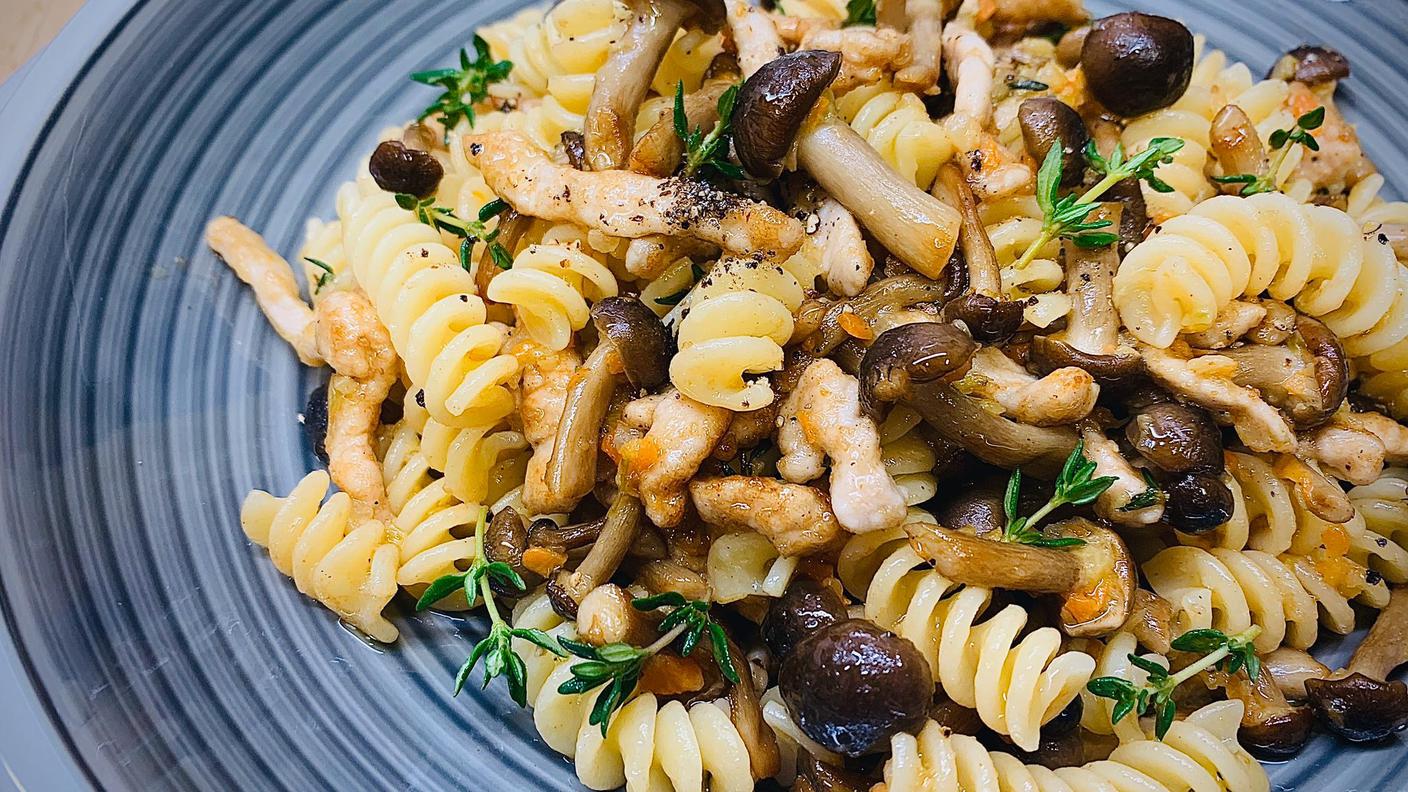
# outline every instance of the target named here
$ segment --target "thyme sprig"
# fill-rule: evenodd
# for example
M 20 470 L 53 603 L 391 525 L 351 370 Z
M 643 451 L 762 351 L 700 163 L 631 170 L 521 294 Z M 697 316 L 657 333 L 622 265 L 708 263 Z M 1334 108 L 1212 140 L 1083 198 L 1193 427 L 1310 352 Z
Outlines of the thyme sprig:
M 458 695 L 481 659 L 485 664 L 482 688 L 486 688 L 495 677 L 504 676 L 511 696 L 520 707 L 526 706 L 526 669 L 522 659 L 513 648 L 512 638 L 520 638 L 562 658 L 567 655 L 554 638 L 541 630 L 511 627 L 502 617 L 495 601 L 491 580 L 524 592 L 526 586 L 521 576 L 503 561 L 489 562 L 485 551 L 486 509 L 480 508 L 474 536 L 474 561 L 466 572 L 444 575 L 430 583 L 416 604 L 416 611 L 425 610 L 456 591 L 462 590 L 469 604 L 481 598 L 490 620 L 489 634 L 474 646 L 470 654 L 455 676 L 454 695 Z
M 1146 489 L 1130 498 L 1128 502 L 1116 510 L 1122 512 L 1130 512 L 1153 506 L 1163 501 L 1164 494 L 1148 470 L 1140 470 L 1146 485 Z
M 332 266 L 319 259 L 305 256 L 304 260 L 323 271 L 315 283 L 314 290 L 314 294 L 319 293 L 332 279 L 336 274 Z
M 612 715 L 624 705 L 636 688 L 647 659 L 680 640 L 679 649 L 681 656 L 688 656 L 707 635 L 714 659 L 725 678 L 736 685 L 739 681 L 722 627 L 711 619 L 708 602 L 687 600 L 677 592 L 668 592 L 658 595 L 632 600 L 633 607 L 643 612 L 665 607 L 673 609 L 658 626 L 663 635 L 647 647 L 639 648 L 623 643 L 613 643 L 598 647 L 568 639 L 560 639 L 561 647 L 582 660 L 569 668 L 572 678 L 559 685 L 558 692 L 565 695 L 578 695 L 602 687 L 592 706 L 588 723 L 599 726 L 605 736 Z
M 443 93 L 418 116 L 418 121 L 437 114 L 441 116 L 447 143 L 450 130 L 463 118 L 472 129 L 476 119 L 474 105 L 488 98 L 488 86 L 507 78 L 513 67 L 512 61 L 494 61 L 487 42 L 476 34 L 472 40 L 477 59 L 471 61 L 467 50 L 461 49 L 459 57 L 460 67 L 414 72 L 410 77 L 414 82 L 443 88 Z
M 847 0 L 846 8 L 847 14 L 844 24 L 846 27 L 860 25 L 874 26 L 877 22 L 877 15 L 876 0 Z
M 1174 154 L 1183 148 L 1185 142 L 1180 138 L 1159 137 L 1151 140 L 1145 150 L 1127 159 L 1122 145 L 1118 143 L 1108 159 L 1101 156 L 1092 141 L 1086 148 L 1086 157 L 1092 168 L 1105 176 L 1083 194 L 1060 196 L 1060 185 L 1063 162 L 1062 146 L 1053 145 L 1044 160 L 1037 177 L 1036 197 L 1043 214 L 1042 231 L 1015 263 L 1014 268 L 1020 271 L 1030 264 L 1045 245 L 1058 238 L 1067 238 L 1084 247 L 1095 248 L 1113 244 L 1118 238 L 1116 234 L 1099 231 L 1112 225 L 1110 220 L 1087 221 L 1088 216 L 1098 207 L 1098 199 L 1114 185 L 1128 178 L 1135 178 L 1146 183 L 1157 192 L 1171 192 L 1173 188 L 1154 175 L 1158 166 L 1171 162 Z
M 1275 130 L 1269 138 L 1269 144 L 1277 153 L 1264 175 L 1246 173 L 1212 178 L 1216 182 L 1222 184 L 1244 184 L 1238 195 L 1245 196 L 1277 191 L 1278 175 L 1294 145 L 1299 144 L 1312 151 L 1320 151 L 1318 140 L 1310 133 L 1324 125 L 1325 107 L 1320 106 L 1300 116 L 1292 128 Z
M 1260 663 L 1252 643 L 1262 629 L 1255 625 L 1244 631 L 1230 636 L 1216 629 L 1196 629 L 1183 634 L 1172 642 L 1172 648 L 1181 651 L 1202 654 L 1202 658 L 1173 675 L 1160 664 L 1133 654 L 1128 655 L 1129 662 L 1148 673 L 1148 679 L 1142 686 L 1118 677 L 1109 676 L 1092 679 L 1087 683 L 1087 690 L 1097 696 L 1113 700 L 1116 704 L 1111 713 L 1111 724 L 1116 724 L 1133 712 L 1140 716 L 1153 713 L 1155 720 L 1155 736 L 1162 741 L 1177 714 L 1173 694 L 1180 684 L 1207 669 L 1217 667 L 1231 675 L 1244 668 L 1249 680 L 1259 676 Z
M 404 193 L 397 193 L 394 198 L 401 208 L 414 213 L 420 222 L 455 235 L 462 239 L 457 256 L 461 265 L 466 271 L 472 271 L 472 252 L 475 244 L 479 242 L 487 244 L 493 262 L 501 269 L 509 269 L 512 265 L 512 257 L 504 246 L 497 241 L 500 229 L 488 230 L 487 225 L 488 221 L 509 209 L 509 205 L 501 199 L 495 199 L 482 206 L 475 220 L 468 220 L 457 217 L 452 209 L 436 206 L 434 196 L 423 198 Z
M 1115 477 L 1091 478 L 1097 464 L 1083 456 L 1083 441 L 1079 441 L 1068 457 L 1056 481 L 1053 493 L 1048 502 L 1027 518 L 1018 516 L 1022 475 L 1020 469 L 1014 470 L 1009 480 L 1004 499 L 1004 512 L 1007 521 L 1001 537 L 1002 541 L 1054 548 L 1084 545 L 1085 541 L 1075 537 L 1046 537 L 1036 526 L 1054 510 L 1065 505 L 1083 505 L 1094 501 L 1116 481 Z
M 698 126 L 691 132 L 684 105 L 684 86 L 682 81 L 677 83 L 673 109 L 673 124 L 675 133 L 685 145 L 686 152 L 683 175 L 690 178 L 701 171 L 732 179 L 743 179 L 742 169 L 728 160 L 732 113 L 740 85 L 732 85 L 722 93 L 717 101 L 718 120 L 707 134 Z

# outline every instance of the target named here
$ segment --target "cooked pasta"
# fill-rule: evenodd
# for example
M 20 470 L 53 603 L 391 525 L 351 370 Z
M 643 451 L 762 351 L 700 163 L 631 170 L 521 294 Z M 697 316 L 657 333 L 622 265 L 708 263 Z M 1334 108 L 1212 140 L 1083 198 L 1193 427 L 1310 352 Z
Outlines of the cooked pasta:
M 564 0 L 546 13 L 536 9 L 524 11 L 511 19 L 483 27 L 480 32 L 496 58 L 508 60 L 515 64 L 510 76 L 511 82 L 533 97 L 550 96 L 571 112 L 584 113 L 595 81 L 595 74 L 625 30 L 626 9 L 612 0 Z
M 778 597 L 784 593 L 797 567 L 799 559 L 795 557 L 783 557 L 765 537 L 755 533 L 732 533 L 720 537 L 711 543 L 707 561 L 706 572 L 711 585 L 710 600 L 721 603 L 735 602 L 750 596 Z
M 942 126 L 933 121 L 917 95 L 901 91 L 882 83 L 853 89 L 838 100 L 838 108 L 844 118 L 899 173 L 923 189 L 928 189 L 934 182 L 939 166 L 953 157 L 956 147 Z
M 380 642 L 396 641 L 398 630 L 381 614 L 396 592 L 397 547 L 386 541 L 386 528 L 375 520 L 352 526 L 350 497 L 339 491 L 325 503 L 321 503 L 330 483 L 327 473 L 315 471 L 306 475 L 287 497 L 278 497 L 257 489 L 249 494 L 243 505 L 239 519 L 250 540 L 267 549 L 276 568 L 293 579 L 299 590 L 323 604 L 345 621 Z
M 589 317 L 588 296 L 594 301 L 617 294 L 617 283 L 609 269 L 583 251 L 579 245 L 532 245 L 515 257 L 509 271 L 498 274 L 491 282 L 487 294 L 491 300 L 514 306 L 520 326 L 524 327 L 535 341 L 552 350 L 561 350 L 568 346 L 574 332 L 585 327 Z

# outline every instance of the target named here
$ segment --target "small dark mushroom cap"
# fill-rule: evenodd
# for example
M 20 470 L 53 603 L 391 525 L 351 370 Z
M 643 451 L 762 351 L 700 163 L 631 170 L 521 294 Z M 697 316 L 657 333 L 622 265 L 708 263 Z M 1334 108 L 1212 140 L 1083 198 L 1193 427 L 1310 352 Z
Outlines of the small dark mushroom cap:
M 1086 370 L 1100 385 L 1128 385 L 1144 374 L 1144 365 L 1142 357 L 1132 349 L 1123 349 L 1108 355 L 1085 352 L 1057 339 L 1040 335 L 1032 337 L 1029 347 L 1029 361 L 1039 373 L 1046 374 L 1061 368 L 1074 367 Z
M 1351 75 L 1350 62 L 1340 53 L 1327 47 L 1311 45 L 1302 45 L 1287 52 L 1268 72 L 1268 79 L 1292 80 L 1312 85 L 1346 79 Z
M 1165 482 L 1164 489 L 1166 500 L 1165 515 L 1171 525 L 1182 532 L 1196 535 L 1210 531 L 1227 522 L 1233 514 L 1235 503 L 1231 492 L 1220 478 L 1202 473 L 1179 474 Z
M 585 143 L 583 134 L 575 130 L 566 130 L 561 133 L 560 139 L 564 152 L 571 167 L 579 171 L 586 170 L 586 164 Z
M 314 455 L 326 465 L 331 461 L 325 445 L 328 428 L 328 399 L 329 391 L 327 383 L 323 383 L 310 392 L 302 417 L 302 427 L 304 435 Z
M 817 581 L 807 578 L 798 578 L 791 583 L 782 596 L 771 601 L 761 627 L 762 637 L 775 658 L 785 657 L 796 644 L 818 630 L 830 624 L 847 618 L 845 603 L 833 589 Z
M 1315 719 L 1309 707 L 1289 707 L 1284 711 L 1273 714 L 1261 721 L 1253 723 L 1244 723 L 1239 727 L 1238 741 L 1257 757 L 1268 759 L 1283 759 L 1296 755 L 1309 739 Z
M 899 326 L 882 333 L 866 351 L 859 370 L 861 407 L 868 416 L 878 417 L 881 403 L 897 401 L 909 394 L 912 384 L 961 378 L 968 369 L 977 345 L 969 335 L 951 324 L 926 322 Z
M 495 514 L 485 530 L 485 553 L 491 562 L 503 561 L 523 577 L 528 588 L 532 588 L 541 583 L 542 577 L 523 567 L 523 555 L 530 544 L 530 533 L 523 520 L 512 507 L 505 507 Z M 490 582 L 496 593 L 504 596 L 517 597 L 522 595 L 522 591 L 491 578 Z
M 945 304 L 940 315 L 946 322 L 963 321 L 977 340 L 986 343 L 997 343 L 1010 338 L 1020 326 L 1023 319 L 1024 302 L 1007 301 L 974 292 L 959 297 Z
M 1082 180 L 1086 163 L 1084 151 L 1091 137 L 1084 121 L 1074 109 L 1056 98 L 1043 96 L 1026 99 L 1019 107 L 1018 117 L 1027 151 L 1039 162 L 1043 161 L 1054 145 L 1061 145 L 1063 154 L 1062 187 L 1073 187 Z
M 832 623 L 797 644 L 784 660 L 780 671 L 781 694 L 791 714 L 803 732 L 826 749 L 852 757 L 884 749 L 892 736 L 901 732 L 915 732 L 924 724 L 933 694 L 933 678 L 923 654 L 907 639 L 860 618 Z
M 1179 22 L 1163 17 L 1135 12 L 1126 12 L 1097 20 L 1083 43 L 1081 62 L 1090 90 L 1104 106 L 1125 117 L 1138 116 L 1173 104 L 1183 95 L 1189 85 L 1193 68 L 1194 42 L 1191 32 Z
M 591 315 L 598 332 L 615 344 L 629 381 L 635 388 L 655 388 L 668 380 L 669 362 L 674 353 L 674 342 L 668 330 L 658 316 L 633 296 L 615 296 L 603 299 L 592 306 Z
M 839 73 L 842 59 L 839 53 L 821 50 L 802 50 L 780 56 L 765 64 L 746 80 L 738 93 L 734 108 L 732 127 L 735 151 L 744 168 L 753 176 L 764 179 L 774 178 L 780 173 L 782 160 L 790 149 L 803 123 L 822 94 Z
M 1127 439 L 1140 456 L 1166 473 L 1187 473 L 1191 472 L 1220 473 L 1224 466 L 1221 429 L 1203 409 L 1175 402 L 1163 402 L 1149 405 L 1133 412 L 1125 431 Z
M 374 150 L 369 163 L 369 171 L 378 186 L 388 192 L 410 194 L 419 197 L 426 197 L 436 190 L 443 176 L 443 169 L 439 162 L 427 152 L 405 146 L 400 141 L 384 141 Z
M 939 524 L 961 530 L 972 529 L 979 537 L 1003 530 L 1006 520 L 1003 510 L 1003 498 L 1006 480 L 990 477 L 960 489 L 952 498 L 943 502 L 933 513 Z M 1026 486 L 1022 494 L 1028 498 L 1035 498 L 1035 489 Z M 1040 507 L 1036 502 L 1031 508 Z M 1032 509 L 1024 508 L 1024 513 Z
M 1408 724 L 1408 686 L 1399 681 L 1385 682 L 1375 680 L 1356 672 L 1339 679 L 1312 679 L 1306 681 L 1306 688 L 1312 707 L 1325 726 L 1351 742 L 1368 742 L 1384 738 Z

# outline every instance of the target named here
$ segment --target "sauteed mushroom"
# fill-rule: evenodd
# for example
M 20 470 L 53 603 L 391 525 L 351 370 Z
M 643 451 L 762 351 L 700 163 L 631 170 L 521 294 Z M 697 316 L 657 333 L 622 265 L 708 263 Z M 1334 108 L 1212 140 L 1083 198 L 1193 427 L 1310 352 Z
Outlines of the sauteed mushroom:
M 763 65 L 742 84 L 735 106 L 734 143 L 739 160 L 750 174 L 763 179 L 773 179 L 780 173 L 782 160 L 788 154 L 803 124 L 822 94 L 839 73 L 842 58 L 837 53 L 820 50 L 802 50 L 777 57 Z
M 1082 47 L 1081 63 L 1091 92 L 1110 110 L 1127 117 L 1137 116 L 1173 104 L 1183 95 L 1190 82 L 1193 66 L 1194 43 L 1192 34 L 1180 23 L 1168 18 L 1135 12 L 1127 12 L 1096 20 Z
M 1403 728 L 1408 722 L 1408 688 L 1402 681 L 1387 681 L 1389 674 L 1408 659 L 1408 590 L 1401 587 L 1394 589 L 1388 606 L 1381 611 L 1373 627 L 1355 652 L 1346 668 L 1330 678 L 1306 680 L 1305 685 L 1310 701 L 1323 724 L 1347 740 L 1361 742 L 1377 740 Z

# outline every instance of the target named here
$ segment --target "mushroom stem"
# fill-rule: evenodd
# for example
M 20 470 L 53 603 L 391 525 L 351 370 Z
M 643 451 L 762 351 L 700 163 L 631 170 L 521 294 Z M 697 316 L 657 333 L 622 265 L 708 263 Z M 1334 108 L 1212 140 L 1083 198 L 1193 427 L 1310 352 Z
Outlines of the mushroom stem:
M 603 341 L 591 354 L 569 382 L 562 415 L 544 475 L 548 490 L 557 497 L 575 502 L 589 493 L 595 484 L 598 438 L 616 383 L 616 371 L 621 363 L 611 342 Z
M 840 317 L 845 313 L 852 313 L 873 327 L 881 314 L 886 311 L 907 308 L 916 304 L 941 301 L 944 297 L 944 285 L 913 273 L 884 279 L 870 285 L 858 296 L 831 304 L 827 309 L 816 334 L 804 344 L 808 352 L 820 356 L 827 356 L 851 337 L 840 324 Z
M 1379 614 L 1373 626 L 1352 656 L 1346 670 L 1351 673 L 1360 673 L 1375 680 L 1384 681 L 1399 666 L 1408 661 L 1408 588 L 1396 587 L 1392 592 L 1389 604 Z
M 1113 304 L 1113 278 L 1119 264 L 1118 250 L 1112 245 L 1091 249 L 1068 242 L 1063 245 L 1068 267 L 1067 290 L 1073 307 L 1068 315 L 1064 340 L 1075 349 L 1089 354 L 1108 355 L 1114 351 L 1118 342 L 1119 320 Z M 1118 204 L 1104 203 L 1093 214 L 1092 220 L 1110 220 L 1115 227 L 1119 226 L 1123 208 Z
M 1289 454 L 1278 455 L 1274 468 L 1276 475 L 1289 483 L 1301 504 L 1317 517 L 1330 523 L 1343 524 L 1353 519 L 1357 512 L 1342 488 L 1318 470 L 1297 457 Z
M 976 197 L 957 166 L 950 161 L 940 168 L 938 181 L 935 186 L 936 194 L 942 189 L 948 202 L 957 206 L 960 219 L 961 231 L 959 240 L 967 265 L 969 288 L 971 292 L 994 298 L 1002 298 L 1000 269 L 994 250 L 980 215 Z
M 1043 478 L 1054 478 L 1076 443 L 1076 434 L 1068 427 L 1038 427 L 1017 423 L 990 412 L 945 382 L 918 384 L 904 402 L 914 409 L 944 438 L 958 444 L 983 461 L 1006 468 L 1022 467 L 1026 471 Z
M 635 2 L 630 23 L 621 41 L 616 43 L 606 61 L 596 73 L 595 83 L 584 122 L 584 140 L 587 166 L 593 170 L 611 170 L 623 167 L 629 158 L 636 116 L 659 66 L 681 25 L 694 10 L 682 0 L 661 0 L 657 2 Z
M 732 639 L 727 638 L 729 658 L 740 681 L 729 689 L 730 718 L 742 737 L 748 750 L 751 774 L 755 780 L 770 778 L 778 773 L 780 762 L 777 740 L 772 730 L 764 724 L 760 695 L 754 686 L 753 675 L 743 652 Z
M 999 588 L 1041 593 L 1059 593 L 1071 589 L 1077 581 L 1080 569 L 1074 557 L 1062 550 L 983 539 L 927 523 L 912 523 L 904 526 L 912 547 L 918 554 L 932 562 L 939 573 L 954 582 L 990 588 Z
M 921 190 L 894 171 L 856 131 L 835 117 L 829 117 L 800 135 L 797 146 L 799 162 L 826 190 L 846 207 L 886 248 L 919 273 L 936 279 L 944 270 L 957 240 L 960 223 L 958 212 Z
M 1242 109 L 1235 105 L 1225 105 L 1212 120 L 1210 135 L 1213 152 L 1221 166 L 1224 175 L 1250 174 L 1258 178 L 1265 177 L 1269 167 L 1269 161 L 1260 137 L 1252 121 Z M 1245 185 L 1238 183 L 1223 186 L 1223 191 L 1238 194 Z
M 639 529 L 641 518 L 641 503 L 634 497 L 623 493 L 618 495 L 608 511 L 602 531 L 592 548 L 575 571 L 561 574 L 554 583 L 558 593 L 567 595 L 578 606 L 584 597 L 593 589 L 610 579 L 615 573 L 634 541 Z M 561 596 L 555 599 L 561 603 Z
M 674 129 L 673 115 L 666 115 L 654 124 L 636 142 L 629 156 L 629 169 L 634 172 L 661 178 L 668 177 L 677 170 L 684 154 L 684 144 Z M 705 82 L 698 91 L 687 94 L 684 99 L 684 105 L 688 129 L 711 129 L 718 120 L 717 100 L 734 82 L 730 79 L 713 79 Z

